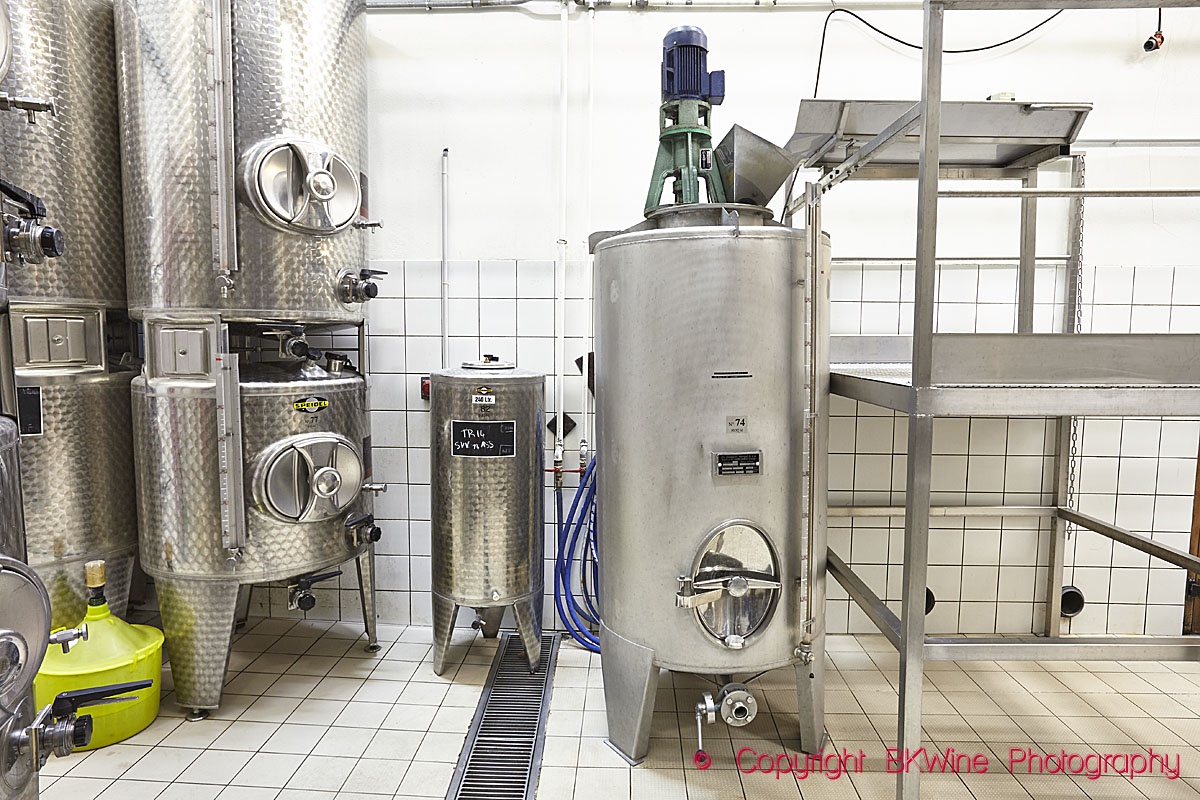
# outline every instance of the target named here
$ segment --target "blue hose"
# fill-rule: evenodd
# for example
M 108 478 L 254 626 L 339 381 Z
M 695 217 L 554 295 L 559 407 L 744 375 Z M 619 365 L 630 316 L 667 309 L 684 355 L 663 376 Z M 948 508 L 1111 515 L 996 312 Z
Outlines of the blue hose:
M 580 569 L 587 570 L 589 557 L 594 553 L 594 527 L 592 523 L 595 494 L 595 459 L 591 460 L 583 474 L 569 510 L 564 520 L 562 489 L 556 489 L 556 529 L 558 546 L 556 556 L 554 596 L 556 609 L 569 635 L 588 651 L 599 652 L 599 639 L 588 627 L 588 623 L 598 625 L 599 615 L 585 587 L 584 609 L 573 592 L 572 567 L 574 556 L 585 520 L 589 521 L 587 532 L 583 538 L 584 551 Z M 598 574 L 593 561 L 592 570 L 593 578 Z

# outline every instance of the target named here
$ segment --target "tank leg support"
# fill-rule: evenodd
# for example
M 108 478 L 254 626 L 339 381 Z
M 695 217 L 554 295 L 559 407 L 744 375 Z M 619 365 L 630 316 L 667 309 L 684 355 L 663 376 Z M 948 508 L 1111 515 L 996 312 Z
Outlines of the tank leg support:
M 445 671 L 446 653 L 453 633 L 453 629 L 458 610 L 458 606 L 452 601 L 433 592 L 432 596 L 433 636 L 433 669 L 436 675 L 440 675 Z
M 235 582 L 221 582 L 166 578 L 157 578 L 156 584 L 177 705 L 194 711 L 219 708 L 230 652 L 239 585 Z
M 365 651 L 371 653 L 379 652 L 381 648 L 378 642 L 377 623 L 376 588 L 375 548 L 373 542 L 357 557 L 356 562 L 360 597 L 367 640 Z
M 631 642 L 612 632 L 602 623 L 601 628 L 600 645 L 603 656 L 601 661 L 609 736 L 606 742 L 633 765 L 643 761 L 648 751 L 659 672 L 653 660 L 653 650 Z
M 240 630 L 245 627 L 248 621 L 251 597 L 253 588 L 252 584 L 239 586 L 237 597 L 235 617 L 235 627 Z
M 483 620 L 482 633 L 483 637 L 491 639 L 497 637 L 505 611 L 505 606 L 480 609 L 479 613 Z
M 794 666 L 797 682 L 800 735 L 800 748 L 802 752 L 813 754 L 820 753 L 825 745 L 824 724 L 824 633 L 814 636 L 809 652 L 810 663 L 799 662 Z
M 515 603 L 513 607 L 515 621 L 524 646 L 531 673 L 536 670 L 541 656 L 542 610 L 543 597 L 539 594 L 525 600 Z

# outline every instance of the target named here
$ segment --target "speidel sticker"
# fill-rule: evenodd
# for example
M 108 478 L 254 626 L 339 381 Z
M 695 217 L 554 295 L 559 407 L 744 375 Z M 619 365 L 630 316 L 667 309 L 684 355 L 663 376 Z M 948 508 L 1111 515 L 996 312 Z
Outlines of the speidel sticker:
M 329 406 L 329 400 L 322 397 L 312 396 L 293 402 L 292 406 L 295 411 L 307 413 L 317 413 Z

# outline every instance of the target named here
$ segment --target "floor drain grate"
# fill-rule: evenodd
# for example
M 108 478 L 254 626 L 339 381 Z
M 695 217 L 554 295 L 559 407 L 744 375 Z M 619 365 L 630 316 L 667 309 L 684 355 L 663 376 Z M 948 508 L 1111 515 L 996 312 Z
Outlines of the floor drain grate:
M 530 672 L 520 637 L 514 633 L 507 633 L 501 641 L 447 795 L 447 800 L 533 800 L 542 756 L 552 680 L 559 647 L 558 634 L 542 635 L 541 660 L 536 671 Z

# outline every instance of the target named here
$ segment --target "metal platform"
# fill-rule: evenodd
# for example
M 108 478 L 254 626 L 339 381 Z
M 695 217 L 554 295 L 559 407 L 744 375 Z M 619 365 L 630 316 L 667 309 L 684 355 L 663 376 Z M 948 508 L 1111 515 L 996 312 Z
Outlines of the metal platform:
M 929 385 L 913 388 L 910 337 L 840 336 L 831 340 L 830 392 L 906 413 L 927 416 L 1031 416 L 1142 415 L 1165 416 L 1191 415 L 1200 409 L 1200 335 L 1172 334 L 933 334 L 932 339 L 932 367 Z
M 942 169 L 1027 169 L 1068 154 L 1092 107 L 1085 103 L 1028 103 L 1008 101 L 948 102 L 942 103 L 941 165 Z M 805 167 L 818 167 L 836 176 L 840 170 L 860 171 L 853 169 L 853 157 L 884 134 L 889 137 L 870 158 L 871 169 L 864 172 L 863 177 L 914 177 L 921 153 L 919 103 L 900 101 L 835 100 L 814 99 L 801 101 L 794 133 L 786 148 L 804 161 Z M 996 177 L 980 172 L 978 177 Z

